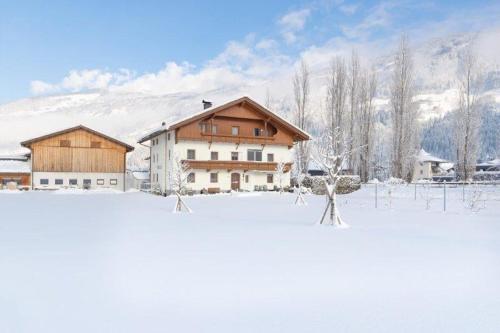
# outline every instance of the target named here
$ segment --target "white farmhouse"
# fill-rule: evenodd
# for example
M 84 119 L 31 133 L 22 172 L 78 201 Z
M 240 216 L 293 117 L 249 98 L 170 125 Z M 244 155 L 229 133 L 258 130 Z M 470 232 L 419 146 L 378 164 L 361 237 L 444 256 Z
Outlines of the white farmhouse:
M 423 149 L 421 149 L 417 157 L 414 168 L 413 181 L 422 180 L 433 180 L 433 177 L 442 177 L 450 175 L 450 174 L 453 169 L 453 164 L 443 159 L 434 156 L 430 154 Z
M 187 163 L 192 171 L 188 178 L 188 188 L 194 191 L 203 191 L 214 192 L 236 190 L 273 189 L 279 184 L 276 174 L 276 167 L 279 162 L 287 163 L 285 181 L 285 185 L 290 183 L 290 170 L 292 163 L 292 148 L 296 142 L 309 139 L 309 135 L 269 110 L 247 97 L 243 97 L 217 107 L 212 107 L 210 103 L 204 102 L 205 108 L 202 112 L 168 125 L 164 124 L 159 128 L 139 139 L 140 144 L 150 141 L 150 171 L 151 189 L 163 194 L 168 193 L 171 188 L 170 180 L 172 176 L 174 156 L 177 156 Z

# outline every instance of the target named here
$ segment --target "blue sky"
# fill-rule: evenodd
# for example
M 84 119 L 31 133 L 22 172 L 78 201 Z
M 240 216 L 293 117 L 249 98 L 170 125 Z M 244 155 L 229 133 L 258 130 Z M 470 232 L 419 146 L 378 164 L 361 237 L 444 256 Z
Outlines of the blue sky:
M 144 1 L 12 1 L 0 0 L 0 103 L 35 95 L 101 89 L 148 78 L 152 75 L 156 78 L 167 73 L 170 80 L 188 75 L 198 75 L 208 68 L 211 76 L 230 74 L 243 68 L 248 75 L 262 76 L 264 71 L 275 66 L 286 66 L 305 52 L 329 45 L 339 48 L 349 45 L 378 45 L 382 48 L 398 37 L 401 31 L 409 32 L 414 41 L 423 40 L 442 34 L 488 28 L 494 25 L 500 13 L 498 1 L 350 1 L 332 0 L 304 1 Z M 173 89 L 188 89 L 189 80 L 184 85 Z M 137 87 L 139 83 L 133 82 L 132 86 Z

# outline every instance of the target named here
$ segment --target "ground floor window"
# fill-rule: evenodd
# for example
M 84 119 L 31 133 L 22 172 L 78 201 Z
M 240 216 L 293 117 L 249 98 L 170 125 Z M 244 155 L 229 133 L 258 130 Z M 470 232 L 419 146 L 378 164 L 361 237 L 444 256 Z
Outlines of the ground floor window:
M 110 185 L 117 185 L 117 179 L 110 179 Z
M 245 182 L 248 183 L 249 183 L 249 175 L 245 175 Z
M 210 173 L 210 182 L 213 183 L 217 183 L 218 181 L 218 173 Z
M 47 185 L 49 184 L 49 180 L 47 179 L 40 179 L 40 185 Z
M 97 179 L 97 185 L 104 185 L 104 179 Z
M 91 185 L 92 182 L 91 179 L 84 179 L 83 182 L 84 185 Z
M 267 183 L 273 183 L 273 174 L 267 174 Z
M 187 182 L 190 183 L 195 183 L 195 173 L 190 173 L 187 178 Z
M 69 185 L 77 185 L 78 184 L 77 179 L 69 179 Z
M 55 179 L 55 185 L 63 185 L 63 179 Z

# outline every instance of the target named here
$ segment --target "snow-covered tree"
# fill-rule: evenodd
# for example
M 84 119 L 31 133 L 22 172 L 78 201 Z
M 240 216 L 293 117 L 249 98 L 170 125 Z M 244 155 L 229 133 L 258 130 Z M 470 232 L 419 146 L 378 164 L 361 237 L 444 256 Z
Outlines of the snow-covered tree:
M 457 112 L 455 114 L 454 128 L 457 153 L 457 172 L 460 178 L 465 181 L 471 180 L 475 170 L 475 166 L 478 152 L 479 136 L 479 130 L 481 119 L 478 98 L 481 81 L 481 76 L 476 58 L 470 46 L 462 53 L 458 70 L 459 74 L 459 104 Z
M 287 167 L 285 162 L 280 161 L 280 162 L 277 163 L 275 171 L 276 171 L 275 175 L 276 174 L 279 186 L 279 191 L 281 195 L 283 191 L 283 183 L 285 178 L 285 174 L 287 170 Z
M 310 113 L 308 109 L 310 90 L 310 73 L 306 62 L 302 59 L 299 70 L 295 74 L 293 80 L 293 85 L 295 109 L 295 116 L 294 123 L 303 130 L 307 131 L 310 124 Z M 310 155 L 310 150 L 307 141 L 300 141 L 295 148 L 295 156 L 296 154 L 295 163 L 296 167 L 303 173 L 307 173 Z
M 177 198 L 175 207 L 174 212 L 191 212 L 191 210 L 184 201 L 181 196 L 185 190 L 191 173 L 191 169 L 188 163 L 182 160 L 178 154 L 175 154 L 173 158 L 173 166 L 172 171 L 170 174 L 170 188 L 175 194 Z
M 418 146 L 418 124 L 417 122 L 418 110 L 413 100 L 414 94 L 413 61 L 406 36 L 402 35 L 398 50 L 394 60 L 394 69 L 392 77 L 391 94 L 390 100 L 391 104 L 392 140 L 392 154 L 391 173 L 393 177 L 404 179 L 408 181 L 412 180 L 413 167 Z
M 351 153 L 347 148 L 348 144 L 342 137 L 341 131 L 337 128 L 328 127 L 324 131 L 317 139 L 314 146 L 313 155 L 314 162 L 326 173 L 325 183 L 327 200 L 327 205 L 320 220 L 320 224 L 330 224 L 339 227 L 349 227 L 342 219 L 339 213 L 336 200 L 337 182 L 339 180 L 341 171 L 347 162 L 347 160 Z
M 297 188 L 295 188 L 297 195 L 295 202 L 296 205 L 307 205 L 307 203 L 304 198 L 303 195 L 303 182 L 305 178 L 306 174 L 300 167 L 302 164 L 300 160 L 300 154 L 295 157 L 298 159 L 295 164 L 293 170 L 294 174 L 294 178 L 296 179 L 297 184 Z
M 349 141 L 349 145 L 347 149 L 352 152 L 353 145 L 356 140 L 354 140 L 355 136 L 355 123 L 359 121 L 359 119 L 356 119 L 358 115 L 359 109 L 358 109 L 360 101 L 359 102 L 360 92 L 359 90 L 360 86 L 360 69 L 359 58 L 356 52 L 353 50 L 352 52 L 350 66 L 349 65 L 348 84 L 349 108 L 347 124 L 348 123 L 347 129 L 348 136 L 354 139 Z M 348 169 L 353 170 L 355 169 L 355 156 L 350 156 L 348 160 Z
M 366 183 L 369 179 L 372 160 L 374 140 L 374 128 L 375 124 L 373 99 L 375 98 L 377 86 L 377 78 L 375 72 L 368 74 L 363 74 L 359 85 L 359 103 L 357 120 L 358 124 L 355 142 L 361 147 L 358 151 L 354 158 L 357 172 L 360 176 L 361 182 Z

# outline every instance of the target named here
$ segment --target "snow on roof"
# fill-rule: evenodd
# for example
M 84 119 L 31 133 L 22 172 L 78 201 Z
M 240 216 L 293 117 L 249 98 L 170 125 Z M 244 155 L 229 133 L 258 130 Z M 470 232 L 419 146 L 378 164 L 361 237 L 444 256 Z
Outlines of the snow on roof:
M 421 149 L 417 157 L 419 162 L 435 162 L 440 163 L 449 162 L 445 160 L 434 156 L 428 153 L 423 149 Z
M 0 173 L 30 173 L 30 166 L 29 162 L 20 160 L 14 160 L 0 159 Z
M 149 180 L 150 176 L 148 171 L 135 171 L 133 172 L 132 173 L 133 177 L 138 180 Z
M 477 164 L 477 166 L 496 166 L 500 165 L 500 159 L 498 158 L 496 159 L 480 163 Z

